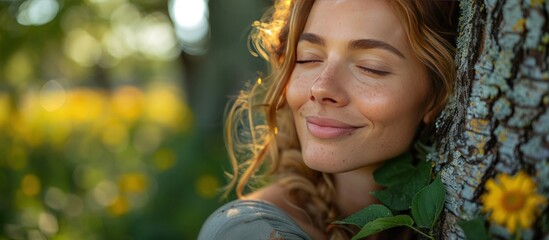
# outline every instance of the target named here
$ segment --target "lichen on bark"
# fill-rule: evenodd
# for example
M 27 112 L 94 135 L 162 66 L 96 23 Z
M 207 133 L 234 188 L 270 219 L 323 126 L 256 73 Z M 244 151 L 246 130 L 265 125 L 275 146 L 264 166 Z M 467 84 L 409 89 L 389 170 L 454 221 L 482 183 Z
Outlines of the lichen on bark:
M 463 239 L 464 235 L 456 223 L 461 220 L 469 220 L 480 214 L 479 196 L 484 192 L 483 184 L 486 180 L 501 172 L 512 174 L 520 170 L 525 170 L 535 177 L 543 193 L 549 197 L 549 117 L 549 84 L 548 61 L 549 28 L 548 19 L 549 1 L 537 0 L 508 0 L 504 1 L 488 0 L 481 1 L 461 0 L 460 34 L 458 38 L 456 60 L 458 72 L 455 87 L 455 91 L 446 109 L 437 121 L 438 151 L 436 155 L 430 155 L 442 177 L 447 190 L 447 199 L 440 237 L 444 239 Z M 531 237 L 548 236 L 538 229 L 532 233 Z

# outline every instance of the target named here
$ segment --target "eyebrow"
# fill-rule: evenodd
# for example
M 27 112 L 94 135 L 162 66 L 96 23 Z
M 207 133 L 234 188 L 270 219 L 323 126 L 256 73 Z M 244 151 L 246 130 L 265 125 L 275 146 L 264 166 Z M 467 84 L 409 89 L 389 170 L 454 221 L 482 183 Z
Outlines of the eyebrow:
M 299 41 L 308 41 L 308 42 L 322 46 L 325 46 L 325 40 L 319 36 L 315 34 L 309 33 L 304 33 L 300 36 Z
M 360 39 L 358 40 L 350 41 L 349 48 L 354 49 L 369 49 L 378 48 L 386 50 L 391 52 L 395 54 L 400 57 L 405 59 L 405 56 L 399 50 L 388 43 L 379 40 L 371 39 Z M 305 41 L 322 46 L 326 46 L 325 40 L 321 37 L 315 34 L 309 33 L 304 33 L 300 36 L 299 41 Z
M 353 49 L 364 49 L 379 48 L 387 50 L 397 55 L 402 58 L 406 58 L 404 56 L 398 49 L 387 43 L 382 41 L 371 39 L 358 39 L 360 40 L 355 40 L 351 42 L 349 46 Z

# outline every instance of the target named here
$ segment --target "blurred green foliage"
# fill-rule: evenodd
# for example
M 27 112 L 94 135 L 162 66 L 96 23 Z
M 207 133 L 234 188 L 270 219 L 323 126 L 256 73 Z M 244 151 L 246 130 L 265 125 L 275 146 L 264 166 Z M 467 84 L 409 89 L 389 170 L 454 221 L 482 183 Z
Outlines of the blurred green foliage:
M 202 222 L 220 203 L 217 189 L 225 183 L 223 172 L 228 167 L 222 138 L 222 113 L 229 96 L 233 95 L 263 67 L 262 61 L 251 57 L 246 47 L 247 34 L 253 21 L 258 19 L 269 1 L 231 0 L 212 0 L 208 2 L 210 31 L 206 55 L 194 56 L 181 52 L 166 1 L 152 0 L 0 0 L 0 239 L 195 239 Z

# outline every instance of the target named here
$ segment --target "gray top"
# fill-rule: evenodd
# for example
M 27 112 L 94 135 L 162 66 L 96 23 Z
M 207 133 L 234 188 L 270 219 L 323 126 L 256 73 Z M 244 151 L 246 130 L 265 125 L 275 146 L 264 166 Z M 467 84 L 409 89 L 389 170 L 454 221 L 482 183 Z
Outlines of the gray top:
M 298 240 L 311 239 L 298 225 L 295 221 L 288 216 L 285 212 L 276 206 L 265 201 L 255 200 L 235 200 L 224 205 L 211 214 L 202 227 L 198 236 L 198 240 L 214 240 L 218 239 L 231 240 L 238 240 L 249 239 L 258 240 L 263 239 L 267 240 L 272 239 Z

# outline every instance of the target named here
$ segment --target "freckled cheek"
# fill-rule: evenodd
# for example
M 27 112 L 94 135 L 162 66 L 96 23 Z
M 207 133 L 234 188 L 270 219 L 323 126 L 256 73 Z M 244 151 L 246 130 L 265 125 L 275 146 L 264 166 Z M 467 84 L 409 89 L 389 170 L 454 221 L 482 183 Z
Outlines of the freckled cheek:
M 288 103 L 292 110 L 296 111 L 299 107 L 307 101 L 309 97 L 310 87 L 308 84 L 307 77 L 302 74 L 292 74 L 287 87 L 286 94 L 286 98 Z
M 421 103 L 411 94 L 399 91 L 385 91 L 379 90 L 379 91 L 362 96 L 358 107 L 361 114 L 371 122 L 376 130 L 384 129 L 383 136 L 379 141 L 380 146 L 378 150 L 383 150 L 392 149 L 398 146 L 403 149 L 407 147 L 409 143 L 413 138 L 421 120 L 421 116 L 424 110 Z M 395 141 L 399 143 L 395 146 Z
M 359 109 L 365 113 L 372 114 L 372 118 L 379 120 L 387 119 L 387 120 L 400 117 L 408 116 L 408 114 L 420 114 L 424 111 L 423 107 L 425 100 L 426 91 L 422 89 L 423 86 L 419 87 L 412 84 L 402 83 L 398 84 L 391 84 L 381 85 L 377 87 L 373 86 L 359 88 L 359 87 L 351 88 L 356 90 L 355 95 L 359 102 Z
M 357 100 L 357 106 L 362 115 L 374 122 L 381 122 L 389 120 L 398 114 L 400 107 L 404 103 L 399 101 L 399 98 L 395 98 L 390 94 L 385 92 L 378 89 L 373 89 L 371 90 L 366 90 L 355 96 L 358 96 Z

